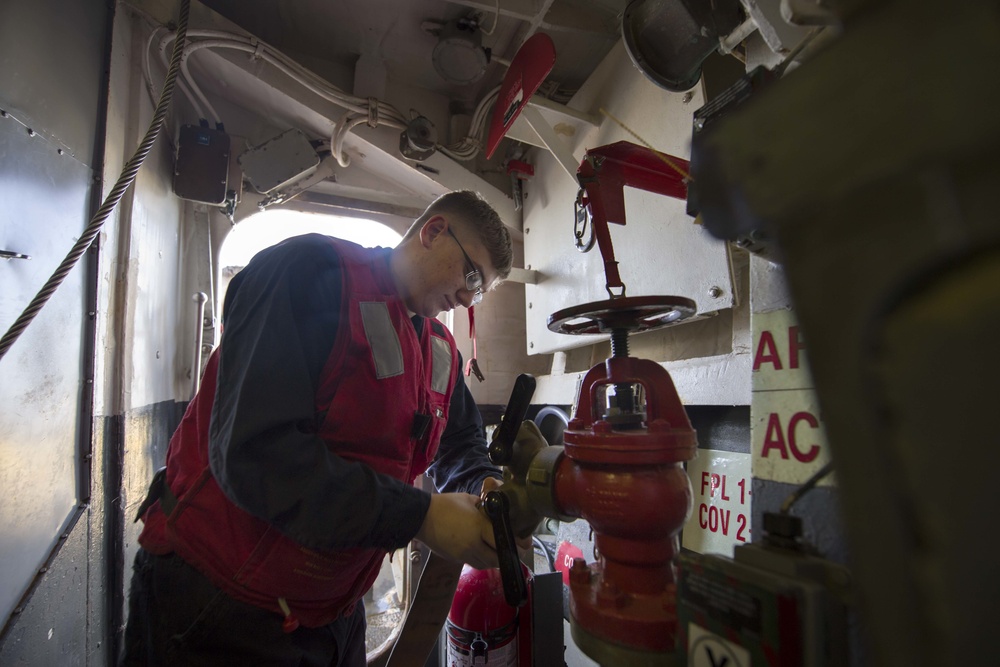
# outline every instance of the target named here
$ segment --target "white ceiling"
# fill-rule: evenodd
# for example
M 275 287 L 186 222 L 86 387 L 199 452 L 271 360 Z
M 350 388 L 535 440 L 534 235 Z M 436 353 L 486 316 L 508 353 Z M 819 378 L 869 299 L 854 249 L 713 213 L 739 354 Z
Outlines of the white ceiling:
M 526 39 L 541 29 L 555 41 L 558 58 L 550 79 L 571 90 L 579 86 L 619 38 L 620 16 L 628 0 L 487 0 L 452 2 L 439 0 L 211 0 L 203 3 L 236 24 L 292 56 L 338 63 L 352 68 L 360 56 L 367 55 L 383 61 L 391 78 L 467 103 L 476 101 L 483 93 L 499 83 L 505 71 L 501 64 L 493 62 L 482 81 L 465 87 L 447 83 L 433 69 L 431 55 L 437 38 L 426 29 L 429 23 L 440 23 L 461 18 L 477 17 L 483 34 L 483 46 L 490 49 L 493 55 L 509 61 Z
M 565 105 L 619 40 L 621 15 L 629 0 L 280 0 L 193 0 L 189 30 L 217 30 L 246 33 L 268 44 L 348 95 L 385 101 L 410 119 L 419 114 L 433 121 L 441 145 L 464 138 L 470 115 L 487 94 L 502 82 L 508 64 L 526 40 L 540 31 L 551 37 L 556 49 L 556 64 L 536 95 Z M 325 195 L 360 202 L 376 202 L 394 215 L 405 217 L 448 189 L 477 189 L 519 227 L 503 162 L 507 141 L 489 162 L 481 152 L 472 160 L 453 160 L 438 152 L 422 163 L 403 158 L 399 153 L 400 130 L 388 127 L 372 129 L 363 124 L 352 128 L 343 145 L 351 166 L 333 165 L 331 177 L 310 187 L 310 192 L 292 202 L 296 206 Z M 258 145 L 293 127 L 317 140 L 329 139 L 343 119 L 344 109 L 319 98 L 272 67 L 235 49 L 205 48 L 190 55 L 187 72 L 215 108 L 228 133 L 246 146 Z M 462 85 L 444 80 L 433 67 L 432 56 L 441 24 L 467 18 L 477 22 L 483 45 L 493 57 L 480 81 Z M 161 25 L 176 20 L 177 0 L 127 0 L 132 5 Z

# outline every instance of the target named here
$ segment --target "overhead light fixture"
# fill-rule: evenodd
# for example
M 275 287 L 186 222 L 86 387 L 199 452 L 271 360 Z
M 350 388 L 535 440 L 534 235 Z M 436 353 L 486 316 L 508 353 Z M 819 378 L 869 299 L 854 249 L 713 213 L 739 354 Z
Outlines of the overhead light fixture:
M 401 133 L 399 150 L 401 154 L 408 158 L 419 161 L 425 160 L 434 153 L 437 137 L 436 129 L 431 121 L 425 117 L 419 116 L 410 121 L 405 130 Z
M 482 47 L 482 35 L 475 20 L 464 18 L 451 21 L 441 27 L 438 37 L 438 41 L 432 53 L 433 66 L 440 76 L 447 81 L 456 84 L 473 84 L 483 77 L 490 60 L 490 51 Z

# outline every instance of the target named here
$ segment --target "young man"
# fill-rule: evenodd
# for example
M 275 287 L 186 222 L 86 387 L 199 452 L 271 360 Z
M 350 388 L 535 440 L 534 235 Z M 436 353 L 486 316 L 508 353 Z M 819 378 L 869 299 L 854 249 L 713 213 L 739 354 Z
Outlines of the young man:
M 488 461 L 480 416 L 461 375 L 461 361 L 450 333 L 434 318 L 439 312 L 476 303 L 511 271 L 511 238 L 495 211 L 474 192 L 456 192 L 440 197 L 415 221 L 396 249 L 368 249 L 320 235 L 298 236 L 259 253 L 230 285 L 224 309 L 225 332 L 206 369 L 202 385 L 170 443 L 165 474 L 158 477 L 141 512 L 144 525 L 134 569 L 123 664 L 365 665 L 365 616 L 361 598 L 374 581 L 385 554 L 417 538 L 444 557 L 482 568 L 498 566 L 490 523 L 476 507 L 480 491 L 496 486 L 499 471 Z M 432 495 L 416 489 L 411 482 L 426 469 L 441 493 Z

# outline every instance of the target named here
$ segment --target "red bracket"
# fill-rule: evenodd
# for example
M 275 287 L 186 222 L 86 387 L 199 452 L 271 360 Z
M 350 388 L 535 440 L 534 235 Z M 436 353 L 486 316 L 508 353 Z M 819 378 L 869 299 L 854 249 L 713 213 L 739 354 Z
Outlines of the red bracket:
M 527 163 L 519 160 L 514 160 L 512 159 L 507 161 L 506 166 L 506 173 L 509 175 L 513 173 L 517 175 L 518 177 L 527 178 L 534 176 L 534 169 L 533 165 Z
M 493 112 L 486 147 L 486 158 L 491 158 L 497 147 L 520 113 L 523 107 L 537 90 L 554 66 L 556 55 L 554 45 L 550 37 L 543 33 L 537 33 L 522 45 L 515 55 L 503 80 Z
M 690 166 L 688 161 L 628 142 L 624 141 L 588 150 L 576 174 L 586 198 L 581 200 L 589 208 L 594 232 L 604 261 L 608 293 L 613 298 L 624 296 L 625 288 L 618 273 L 608 223 L 626 225 L 624 187 L 629 186 L 664 195 L 686 200 Z M 622 293 L 616 295 L 611 291 L 621 287 Z

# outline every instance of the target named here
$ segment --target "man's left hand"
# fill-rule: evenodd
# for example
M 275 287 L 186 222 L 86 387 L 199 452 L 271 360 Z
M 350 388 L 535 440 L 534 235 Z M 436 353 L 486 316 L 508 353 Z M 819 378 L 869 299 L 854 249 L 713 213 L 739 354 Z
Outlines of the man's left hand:
M 486 477 L 482 484 L 480 495 L 481 501 L 485 501 L 486 494 L 491 491 L 500 490 L 503 484 L 502 480 L 492 477 Z M 532 537 L 531 535 L 521 538 L 514 538 L 519 549 L 531 551 L 533 548 Z

